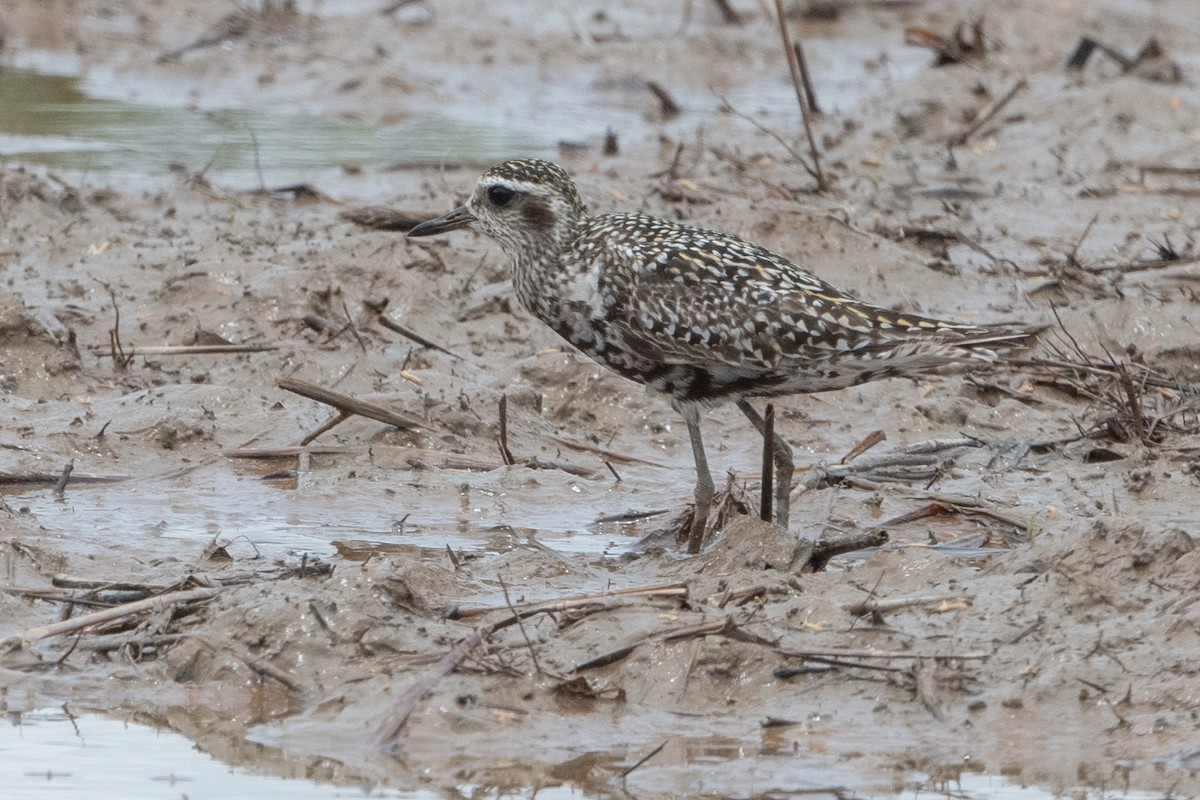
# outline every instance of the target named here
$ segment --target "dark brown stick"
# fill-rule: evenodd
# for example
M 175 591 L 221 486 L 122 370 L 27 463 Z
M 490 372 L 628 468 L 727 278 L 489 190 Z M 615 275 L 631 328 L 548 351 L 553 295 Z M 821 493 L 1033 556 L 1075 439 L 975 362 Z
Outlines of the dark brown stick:
M 60 476 L 56 482 L 53 491 L 54 496 L 62 498 L 67 484 L 74 467 L 74 460 L 72 459 L 65 464 Z
M 646 88 L 659 100 L 661 113 L 665 119 L 669 119 L 679 115 L 681 113 L 681 109 L 664 87 L 653 81 L 646 81 Z
M 886 435 L 884 431 L 880 430 L 876 430 L 866 436 L 847 453 L 839 462 L 844 465 L 876 445 L 886 440 Z
M 574 668 L 573 672 L 580 672 L 609 665 L 627 657 L 637 648 L 638 644 L 632 644 L 601 655 L 587 661 L 579 664 Z
M 792 46 L 797 59 L 802 79 L 805 96 L 809 109 L 814 114 L 820 114 L 822 113 L 818 105 L 803 49 L 800 41 L 795 41 Z
M 406 430 L 419 429 L 426 427 L 422 421 L 411 415 L 352 397 L 320 386 L 311 382 L 289 378 L 279 378 L 275 381 L 280 388 L 333 407 L 346 414 L 355 414 Z
M 54 485 L 61 479 L 63 473 L 16 473 L 0 472 L 0 485 L 19 485 L 30 484 L 41 485 L 45 484 Z M 74 476 L 70 479 L 76 484 L 111 484 L 131 480 L 132 476 Z
M 761 484 L 760 519 L 771 523 L 773 516 L 774 450 L 774 408 L 773 403 L 768 403 L 765 411 L 763 431 L 762 473 Z M 781 480 L 786 480 L 787 476 L 780 476 Z
M 507 403 L 507 395 L 502 393 L 499 403 L 499 444 L 501 456 L 506 466 L 511 466 L 515 464 L 515 460 L 508 446 Z
M 824 540 L 816 543 L 809 558 L 809 564 L 814 571 L 822 571 L 832 558 L 842 554 L 872 547 L 879 547 L 886 543 L 889 537 L 885 531 L 876 530 L 863 534 L 856 534 L 836 539 Z

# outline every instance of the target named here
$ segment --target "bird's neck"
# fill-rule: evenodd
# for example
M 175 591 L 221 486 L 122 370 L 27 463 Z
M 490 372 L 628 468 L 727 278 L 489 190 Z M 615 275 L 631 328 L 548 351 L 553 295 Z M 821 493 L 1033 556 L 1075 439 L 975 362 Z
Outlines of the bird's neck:
M 552 308 L 557 302 L 559 284 L 570 279 L 571 266 L 564 262 L 564 255 L 572 246 L 578 235 L 578 220 L 563 220 L 543 231 L 531 245 L 527 242 L 522 246 L 509 249 L 508 254 L 514 287 L 519 301 L 530 311 L 542 319 L 553 313 Z

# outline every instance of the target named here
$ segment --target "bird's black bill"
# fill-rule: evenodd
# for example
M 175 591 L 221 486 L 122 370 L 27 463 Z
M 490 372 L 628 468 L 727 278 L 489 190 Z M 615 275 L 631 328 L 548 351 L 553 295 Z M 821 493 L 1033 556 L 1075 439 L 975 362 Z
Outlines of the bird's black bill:
M 408 231 L 407 236 L 412 237 L 418 237 L 434 235 L 462 228 L 475 221 L 475 217 L 466 206 L 455 209 L 437 218 L 419 223 Z

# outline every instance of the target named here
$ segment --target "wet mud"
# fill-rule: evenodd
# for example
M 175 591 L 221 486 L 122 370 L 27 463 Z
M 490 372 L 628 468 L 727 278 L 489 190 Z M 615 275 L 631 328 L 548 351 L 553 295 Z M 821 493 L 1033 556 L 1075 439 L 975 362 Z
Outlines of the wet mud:
M 703 554 L 687 557 L 676 537 L 694 482 L 687 432 L 666 401 L 574 354 L 516 304 L 498 248 L 468 233 L 418 241 L 351 221 L 365 205 L 432 217 L 461 202 L 486 160 L 468 144 L 444 157 L 265 173 L 205 171 L 208 153 L 144 180 L 6 159 L 0 167 L 0 705 L 11 717 L 59 704 L 171 728 L 225 764 L 287 778 L 457 796 L 568 790 L 588 796 L 770 796 L 964 790 L 982 776 L 1059 795 L 1196 796 L 1200 733 L 1199 368 L 1200 25 L 1187 1 L 1074 4 L 840 3 L 793 7 L 824 113 L 813 121 L 831 191 L 817 194 L 775 23 L 760 4 L 738 3 L 739 23 L 723 20 L 718 4 L 513 4 L 481 16 L 470 3 L 326 4 L 243 9 L 185 3 L 16 2 L 0 10 L 6 68 L 69 58 L 121 98 L 293 110 L 379 125 L 436 108 L 500 128 L 542 120 L 540 152 L 569 168 L 592 211 L 640 210 L 744 235 L 873 303 L 941 317 L 1045 327 L 1038 346 L 1018 363 L 779 401 L 775 429 L 795 445 L 798 466 L 789 533 L 756 521 L 760 443 L 735 408 L 712 409 L 705 422 L 713 471 L 730 474 L 729 516 Z M 279 379 L 304 380 L 409 416 L 409 427 L 354 416 L 300 446 L 336 412 L 278 386 Z M 806 569 L 811 543 L 879 530 L 889 541 Z M 145 610 L 81 628 L 70 619 L 145 599 Z M 1097 53 L 1069 72 L 1071 50 L 1085 34 L 1129 58 Z M 381 315 L 437 345 L 428 348 L 380 323 Z M 499 447 L 501 398 L 506 399 L 508 466 Z M 654 81 L 680 105 L 671 115 L 645 82 Z M 1162 53 L 1132 64 L 1152 36 Z M 854 455 L 874 430 L 887 439 Z

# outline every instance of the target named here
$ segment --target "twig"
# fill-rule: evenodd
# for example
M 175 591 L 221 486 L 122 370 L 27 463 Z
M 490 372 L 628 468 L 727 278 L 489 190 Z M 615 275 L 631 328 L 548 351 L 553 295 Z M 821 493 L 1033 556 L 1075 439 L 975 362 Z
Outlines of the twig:
M 1004 644 L 1012 645 L 1017 643 L 1029 635 L 1041 628 L 1045 621 L 1044 615 L 1039 614 L 1035 621 L 1005 641 Z
M 556 443 L 575 451 L 595 454 L 604 460 L 624 464 L 637 464 L 667 469 L 666 465 L 658 462 L 648 460 L 565 438 L 560 436 L 551 435 L 547 438 Z
M 404 326 L 391 320 L 383 314 L 378 314 L 377 319 L 378 323 L 389 330 L 399 334 L 424 347 L 436 350 L 445 354 L 457 360 L 462 360 L 462 357 L 416 333 Z
M 115 290 L 107 282 L 96 280 L 108 293 L 114 309 L 114 323 L 109 332 L 109 350 L 115 366 L 123 369 L 132 357 L 126 355 L 121 345 L 119 332 L 120 322 L 120 313 Z
M 1093 274 L 1100 274 L 1114 271 L 1125 274 L 1154 270 L 1160 270 L 1175 267 L 1195 265 L 1200 262 L 1200 257 L 1185 258 L 1156 259 L 1123 263 L 1094 264 L 1082 267 L 1084 271 Z
M 533 664 L 538 675 L 543 675 L 544 673 L 539 664 L 533 644 L 528 635 L 524 627 L 521 617 L 512 603 L 510 597 L 506 584 L 501 574 L 497 572 L 497 578 L 499 582 L 503 593 L 506 605 L 513 615 L 514 619 L 530 653 Z
M 402 462 L 414 469 L 438 469 L 476 471 L 484 472 L 498 469 L 506 465 L 501 459 L 483 456 L 471 456 L 424 448 L 408 447 L 389 447 L 387 450 L 397 462 Z
M 907 651 L 888 651 L 868 649 L 807 648 L 781 650 L 775 651 L 781 656 L 787 658 L 803 658 L 816 659 L 820 658 L 903 659 L 985 660 L 993 654 L 981 652 L 951 653 L 918 653 Z
M 284 446 L 286 447 L 238 448 L 223 451 L 222 455 L 227 458 L 236 459 L 259 459 L 266 460 L 275 459 L 294 458 L 302 454 L 319 455 L 333 455 L 346 454 L 355 452 L 354 448 L 334 446 Z
M 621 777 L 624 778 L 655 756 L 665 747 L 669 740 L 664 740 L 664 742 L 657 746 L 646 755 L 621 773 Z
M 604 515 L 595 519 L 595 524 L 614 523 L 625 523 L 634 522 L 653 517 L 669 513 L 671 509 L 651 509 L 642 511 L 631 510 L 614 514 Z
M 889 537 L 886 531 L 877 530 L 862 534 L 855 534 L 835 539 L 822 540 L 815 544 L 808 560 L 808 564 L 814 572 L 823 571 L 831 559 L 841 554 L 874 547 L 880 547 L 888 541 Z
M 972 517 L 984 517 L 1007 525 L 1021 531 L 1026 528 L 1027 522 L 992 509 L 985 507 L 975 498 L 924 491 L 912 490 L 914 494 L 929 498 L 933 501 L 913 511 L 899 515 L 877 525 L 876 529 L 883 529 L 943 514 L 956 514 Z
M 628 657 L 639 645 L 635 643 L 598 656 L 585 662 L 580 663 L 574 668 L 573 672 L 580 672 L 609 665 Z
M 180 591 L 179 584 L 164 585 L 95 580 L 82 578 L 67 574 L 58 574 L 52 577 L 52 585 L 59 588 L 101 591 L 162 593 Z M 264 580 L 280 580 L 298 576 L 296 567 L 280 566 L 243 573 L 212 578 L 211 583 L 221 586 L 243 585 Z M 305 569 L 307 575 L 329 575 L 332 571 L 331 565 L 325 562 L 308 563 Z
M 61 473 L 43 473 L 39 472 L 19 473 L 0 472 L 0 486 L 7 486 L 32 484 L 36 485 L 43 484 L 54 486 L 61 477 Z M 106 484 L 117 483 L 131 480 L 132 476 L 112 476 L 108 477 L 88 476 L 74 476 L 73 481 L 77 484 Z
M 413 416 L 331 390 L 310 382 L 291 378 L 277 378 L 276 383 L 280 388 L 333 407 L 346 414 L 355 414 L 403 429 L 418 429 L 426 427 L 422 421 Z
M 872 598 L 852 603 L 843 604 L 843 609 L 856 616 L 865 616 L 917 606 L 957 602 L 969 604 L 973 603 L 973 598 L 957 594 L 939 594 L 882 600 Z
M 775 0 L 776 15 L 792 81 L 800 108 L 803 124 L 808 141 L 819 192 L 828 191 L 828 186 L 821 166 L 819 153 L 809 118 L 809 111 L 805 96 L 799 62 L 792 41 L 788 27 L 782 0 Z
M 1028 83 L 1026 78 L 1022 77 L 1018 79 L 1010 89 L 1001 97 L 993 102 L 979 113 L 973 123 L 965 130 L 950 140 L 951 146 L 962 146 L 977 132 L 994 117 L 1016 96 L 1018 92 L 1027 87 Z
M 507 395 L 502 393 L 499 403 L 499 446 L 502 459 L 506 466 L 512 466 L 516 462 L 508 446 Z
M 294 693 L 301 694 L 304 688 L 284 670 L 264 659 L 257 658 L 247 652 L 243 652 L 229 644 L 219 644 L 210 640 L 206 637 L 191 634 L 184 637 L 196 640 L 214 652 L 224 652 L 236 658 L 258 674 L 272 679 L 278 682 Z
M 127 360 L 136 356 L 154 356 L 179 355 L 256 353 L 278 349 L 277 345 L 224 344 L 202 345 L 177 345 L 137 346 L 126 349 L 120 349 L 119 340 L 116 344 L 121 356 Z M 109 348 L 103 345 L 94 345 L 91 350 L 99 352 Z
M 246 127 L 251 139 L 253 158 L 255 169 L 259 182 L 259 192 L 265 194 L 267 191 L 263 174 L 261 163 L 259 146 L 256 134 L 252 127 L 247 124 Z
M 1071 71 L 1081 70 L 1085 65 L 1094 51 L 1098 50 L 1108 56 L 1121 67 L 1123 71 L 1128 71 L 1134 65 L 1134 61 L 1113 48 L 1088 36 L 1083 35 L 1066 63 L 1066 70 Z
M 347 305 L 344 298 L 340 301 L 347 320 L 347 326 L 359 345 L 362 352 L 366 353 L 367 349 L 366 345 L 359 332 Z
M 1056 370 L 1063 370 L 1110 376 L 1117 374 L 1120 366 L 1143 366 L 1127 364 L 1107 364 L 1100 362 L 1074 362 L 1063 360 L 1040 358 L 1032 359 L 1014 359 L 1006 363 L 1013 366 L 1024 367 L 1040 367 Z M 1186 384 L 1161 378 L 1148 374 L 1140 380 L 1147 386 L 1166 389 L 1187 394 L 1195 394 L 1200 387 L 1192 384 Z M 1086 353 L 1080 352 L 1082 357 L 1087 358 Z
M 646 596 L 686 598 L 688 594 L 688 587 L 686 583 L 664 583 L 624 589 L 613 590 L 577 595 L 561 599 L 528 604 L 517 605 L 516 610 L 523 616 L 528 616 L 538 613 L 562 611 L 589 605 L 603 600 Z M 491 607 L 469 609 L 456 609 L 451 618 L 456 619 L 468 619 L 502 609 Z
M 760 513 L 760 519 L 769 523 L 773 517 L 772 510 L 774 471 L 774 403 L 767 403 L 765 412 L 762 436 L 763 440 Z M 780 480 L 787 480 L 789 476 L 780 476 Z
M 21 633 L 0 641 L 0 652 L 5 652 L 35 641 L 81 630 L 96 625 L 109 622 L 146 611 L 158 610 L 170 604 L 194 602 L 211 599 L 223 591 L 223 587 L 205 587 L 170 593 L 141 600 L 86 614 L 49 625 L 27 629 Z
M 876 430 L 865 437 L 840 459 L 839 464 L 845 465 L 855 458 L 871 448 L 887 439 L 885 432 L 881 430 Z
M 659 100 L 661 113 L 664 118 L 669 119 L 679 115 L 681 113 L 681 109 L 664 87 L 653 81 L 647 81 L 645 85 L 648 90 Z
M 1078 251 L 1089 234 L 1092 228 L 1098 219 L 1099 215 L 1097 212 L 1089 221 L 1078 238 L 1067 256 L 1067 264 L 1072 267 L 1077 268 L 1081 267 L 1078 257 Z
M 494 626 L 484 624 L 459 641 L 403 694 L 396 708 L 376 731 L 374 742 L 379 749 L 390 749 L 396 745 L 397 741 L 407 722 L 422 700 L 429 695 L 440 681 L 451 673 L 474 651 L 493 630 Z
M 814 114 L 820 114 L 822 113 L 818 105 L 803 49 L 800 41 L 795 41 L 792 46 L 796 56 L 803 82 L 803 85 L 809 110 Z
M 1132 380 L 1127 367 L 1124 363 L 1115 363 L 1118 378 L 1126 399 L 1133 427 L 1142 443 L 1149 444 L 1149 430 L 1146 425 L 1141 402 L 1141 395 Z M 1143 392 L 1145 385 L 1143 382 L 1142 388 Z
M 744 630 L 735 623 L 731 616 L 726 618 L 687 626 L 669 631 L 662 635 L 664 641 L 668 642 L 694 638 L 702 638 L 711 635 L 720 635 L 735 640 L 771 647 L 777 646 L 778 642 L 769 640 Z
M 717 95 L 722 105 L 722 110 L 733 114 L 772 138 L 794 159 L 803 165 L 806 171 L 815 179 L 817 175 L 813 168 L 808 165 L 803 156 L 782 137 L 778 133 L 754 119 L 751 115 L 741 111 L 732 105 L 725 96 Z
M 59 498 L 63 497 L 65 490 L 67 484 L 74 467 L 74 459 L 70 459 L 64 466 L 60 476 L 56 482 L 53 491 L 53 495 Z

